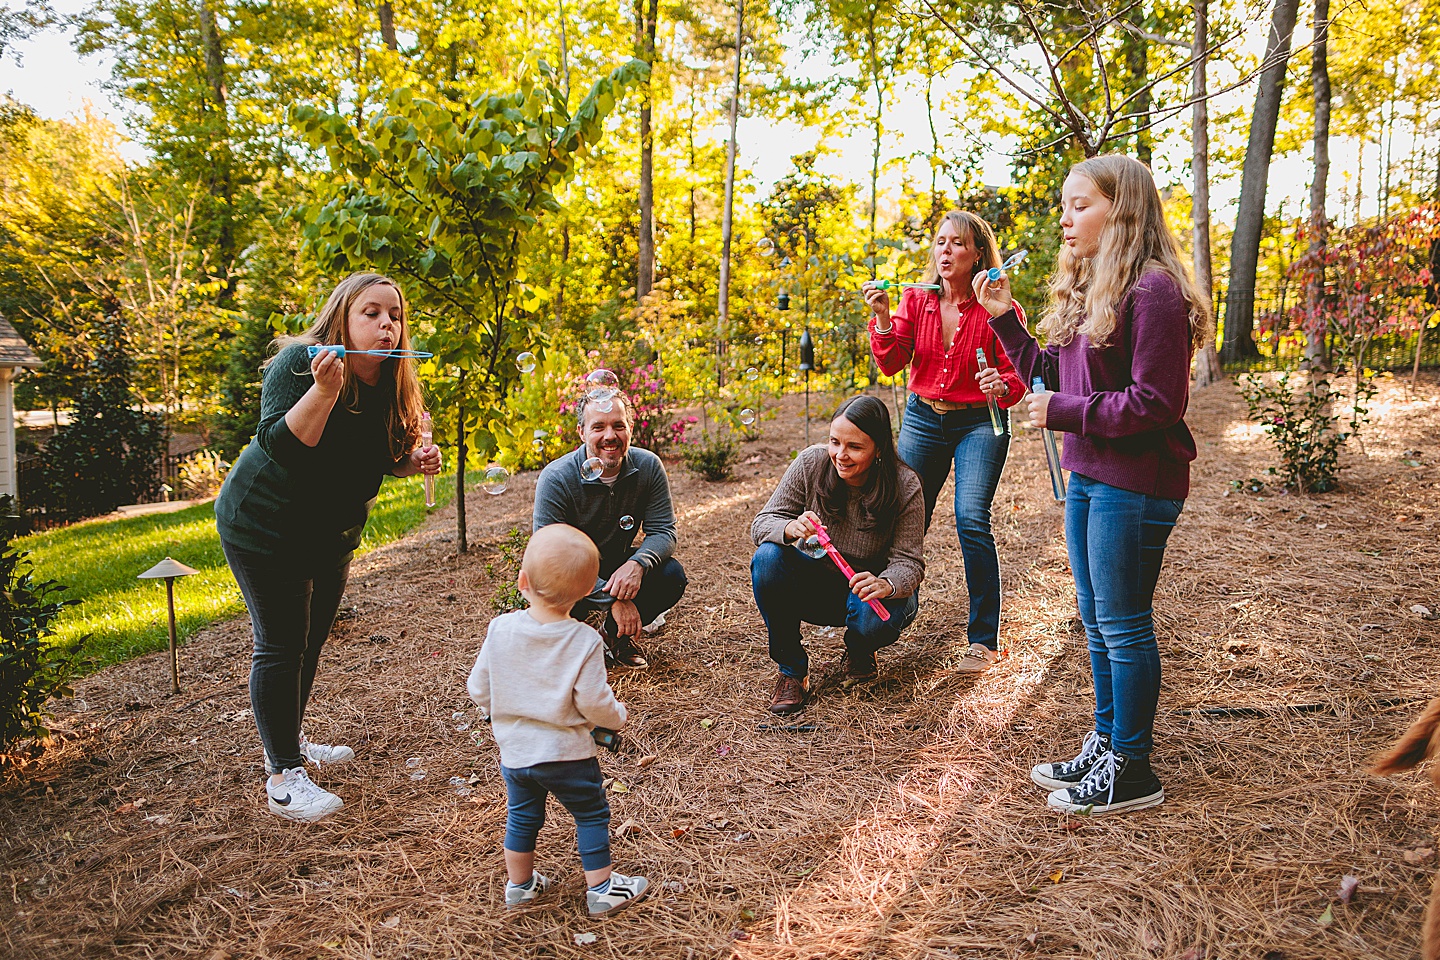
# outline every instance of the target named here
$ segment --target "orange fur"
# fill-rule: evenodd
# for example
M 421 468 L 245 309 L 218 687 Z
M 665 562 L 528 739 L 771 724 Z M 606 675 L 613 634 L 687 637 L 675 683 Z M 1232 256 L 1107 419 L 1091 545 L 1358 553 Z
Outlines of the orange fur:
M 1390 749 L 1375 760 L 1370 771 L 1380 775 L 1390 775 L 1413 768 L 1426 759 L 1433 759 L 1440 748 L 1440 737 L 1436 734 L 1440 725 L 1440 698 L 1431 701 Z M 1440 874 L 1436 875 L 1432 888 L 1431 897 L 1426 909 L 1422 931 L 1422 960 L 1440 960 Z M 1431 770 L 1431 779 L 1440 787 L 1440 763 Z

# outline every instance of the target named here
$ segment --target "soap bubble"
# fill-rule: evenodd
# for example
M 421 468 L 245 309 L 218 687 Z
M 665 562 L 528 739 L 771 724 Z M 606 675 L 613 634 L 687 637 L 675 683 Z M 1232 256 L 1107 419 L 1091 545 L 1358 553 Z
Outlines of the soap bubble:
M 583 462 L 580 469 L 582 479 L 589 481 L 597 480 L 601 477 L 604 471 L 604 462 L 598 457 L 590 457 Z
M 427 774 L 423 769 L 416 769 L 409 774 L 409 778 L 413 781 L 423 780 Z
M 496 465 L 492 465 L 485 470 L 482 482 L 482 487 L 487 494 L 498 495 L 506 490 L 509 478 L 509 472 L 503 467 Z
M 453 787 L 457 787 L 466 785 L 467 779 L 459 776 L 452 776 L 447 783 Z
M 760 375 L 758 369 L 752 366 L 745 371 L 745 377 L 747 381 L 754 381 L 758 380 Z
M 527 351 L 521 353 L 516 356 L 515 361 L 517 367 L 522 374 L 527 374 L 531 373 L 536 369 L 537 363 L 537 359 L 533 353 Z
M 622 530 L 629 531 L 634 529 L 635 525 L 635 520 L 633 516 L 626 515 L 619 518 L 619 526 Z
M 760 346 L 764 346 L 764 337 L 757 335 L 754 339 L 755 345 Z
M 619 393 L 619 378 L 613 371 L 601 368 L 593 371 L 586 376 L 587 396 L 592 400 L 602 402 L 610 400 Z
M 745 408 L 740 411 L 739 418 L 741 423 L 748 426 L 754 423 L 756 419 L 755 411 L 749 408 Z
M 772 257 L 775 252 L 775 244 L 769 237 L 762 237 L 756 244 L 757 252 L 763 257 Z
M 611 413 L 614 409 L 614 402 L 613 398 L 598 399 L 594 402 L 597 410 L 604 413 Z
M 406 767 L 412 769 L 420 767 L 423 761 L 421 757 L 412 757 L 407 760 Z
M 811 535 L 795 543 L 796 548 L 808 556 L 815 559 L 820 559 L 826 557 L 826 552 L 817 535 Z

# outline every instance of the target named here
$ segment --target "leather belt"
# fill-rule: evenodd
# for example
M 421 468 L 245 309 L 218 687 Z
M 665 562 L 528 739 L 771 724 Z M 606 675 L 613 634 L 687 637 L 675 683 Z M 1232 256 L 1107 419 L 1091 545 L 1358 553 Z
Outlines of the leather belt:
M 915 394 L 916 399 L 932 408 L 936 413 L 942 413 L 987 407 L 988 402 L 954 402 L 937 399 L 931 399 Z

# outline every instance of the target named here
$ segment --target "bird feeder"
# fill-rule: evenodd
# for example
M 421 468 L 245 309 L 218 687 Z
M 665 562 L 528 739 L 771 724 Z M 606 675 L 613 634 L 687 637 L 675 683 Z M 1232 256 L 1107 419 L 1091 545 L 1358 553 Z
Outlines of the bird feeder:
M 799 369 L 805 373 L 805 441 L 808 448 L 810 442 L 810 373 L 815 367 L 814 343 L 808 328 L 802 334 L 799 345 L 800 355 Z
M 166 579 L 170 659 L 172 679 L 172 694 L 181 692 L 178 677 L 178 661 L 176 620 L 174 596 L 174 580 L 179 577 L 197 574 L 199 571 L 168 557 L 137 576 L 137 579 Z

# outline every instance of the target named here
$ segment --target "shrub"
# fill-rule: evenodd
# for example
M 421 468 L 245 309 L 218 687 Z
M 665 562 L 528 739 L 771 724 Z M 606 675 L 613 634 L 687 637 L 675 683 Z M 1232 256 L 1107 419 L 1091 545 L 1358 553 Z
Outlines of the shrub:
M 497 613 L 504 613 L 528 607 L 528 602 L 520 592 L 516 582 L 530 534 L 518 527 L 513 527 L 499 545 L 497 558 L 486 565 L 487 576 L 500 580 L 491 604 Z
M 700 439 L 686 443 L 683 449 L 683 458 L 688 468 L 710 481 L 721 481 L 729 478 L 739 453 L 739 443 L 730 433 L 717 430 L 712 434 L 706 434 Z
M 179 464 L 178 492 L 181 499 L 203 499 L 213 496 L 218 492 L 231 465 L 215 450 L 203 449 L 181 460 Z
M 0 538 L 0 758 L 8 754 L 21 739 L 38 740 L 46 735 L 44 705 L 53 697 L 70 695 L 69 683 L 84 637 L 60 647 L 46 641 L 53 631 L 52 623 L 65 607 L 75 602 L 57 597 L 64 588 L 53 581 L 36 580 L 25 552 L 11 548 L 8 523 Z M 0 510 L 8 513 L 8 496 Z
M 1367 401 L 1374 395 L 1375 387 L 1368 378 L 1363 378 L 1353 405 L 1347 431 L 1341 428 L 1341 415 L 1335 411 L 1343 395 L 1323 376 L 1304 377 L 1304 387 L 1298 389 L 1292 382 L 1292 372 L 1281 372 L 1271 384 L 1257 374 L 1243 374 L 1236 380 L 1239 390 L 1247 405 L 1250 418 L 1261 424 L 1279 452 L 1286 485 L 1302 492 L 1328 492 L 1338 487 L 1339 453 L 1344 444 L 1368 419 Z

